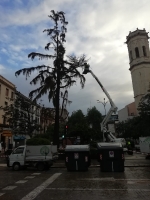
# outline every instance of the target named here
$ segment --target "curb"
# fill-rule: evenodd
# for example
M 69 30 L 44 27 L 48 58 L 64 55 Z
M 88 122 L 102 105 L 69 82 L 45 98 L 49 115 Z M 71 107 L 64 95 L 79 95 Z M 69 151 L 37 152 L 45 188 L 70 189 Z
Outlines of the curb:
M 123 167 L 150 167 L 150 165 L 126 165 Z M 100 168 L 100 165 L 92 165 L 90 166 L 88 167 L 90 168 Z M 49 168 L 66 168 L 66 166 L 52 166 Z M 7 167 L 7 164 L 0 164 L 0 167 Z

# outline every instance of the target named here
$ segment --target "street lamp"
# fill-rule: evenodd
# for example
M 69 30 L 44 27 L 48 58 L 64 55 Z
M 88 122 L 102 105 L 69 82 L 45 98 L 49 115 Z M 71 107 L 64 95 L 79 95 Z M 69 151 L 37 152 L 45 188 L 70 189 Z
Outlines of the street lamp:
M 105 109 L 107 102 L 107 100 L 105 103 L 105 99 L 104 97 L 104 102 L 102 102 L 98 100 L 97 99 L 97 103 L 102 103 L 104 107 L 105 113 L 105 117 L 106 115 L 106 107 Z

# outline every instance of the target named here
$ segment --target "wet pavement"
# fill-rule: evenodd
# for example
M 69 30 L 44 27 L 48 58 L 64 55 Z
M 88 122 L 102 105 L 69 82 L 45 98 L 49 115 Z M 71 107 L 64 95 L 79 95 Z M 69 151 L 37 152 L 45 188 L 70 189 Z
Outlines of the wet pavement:
M 86 172 L 68 172 L 65 167 L 64 162 L 60 160 L 56 161 L 51 169 L 47 171 L 39 172 L 34 169 L 23 170 L 16 172 L 12 171 L 11 169 L 6 167 L 5 163 L 3 163 L 1 159 L 0 170 L 0 200 L 29 200 L 33 199 L 40 200 L 79 200 L 98 200 L 102 199 L 107 200 L 111 199 L 120 200 L 133 200 L 137 199 L 141 200 L 143 199 L 150 200 L 150 160 L 146 160 L 144 155 L 140 154 L 135 154 L 132 156 L 126 155 L 125 168 L 125 172 L 101 172 L 99 164 L 96 160 L 92 160 L 92 164 Z

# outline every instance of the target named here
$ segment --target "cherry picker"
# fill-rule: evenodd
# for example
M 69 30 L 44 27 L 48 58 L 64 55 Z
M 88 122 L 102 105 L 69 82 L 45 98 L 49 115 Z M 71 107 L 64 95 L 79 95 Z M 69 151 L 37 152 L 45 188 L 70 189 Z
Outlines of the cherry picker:
M 98 83 L 105 94 L 109 100 L 111 106 L 108 112 L 101 123 L 101 130 L 103 134 L 103 142 L 112 142 L 121 143 L 123 148 L 124 148 L 124 151 L 128 151 L 128 149 L 126 147 L 126 142 L 124 138 L 116 138 L 111 132 L 107 130 L 107 123 L 109 119 L 113 113 L 116 113 L 117 109 L 118 109 L 112 100 L 109 94 L 106 90 L 102 84 L 96 76 L 92 71 L 91 69 L 90 71 L 90 65 L 86 63 L 84 65 L 84 69 L 83 74 L 91 73 L 92 75 Z

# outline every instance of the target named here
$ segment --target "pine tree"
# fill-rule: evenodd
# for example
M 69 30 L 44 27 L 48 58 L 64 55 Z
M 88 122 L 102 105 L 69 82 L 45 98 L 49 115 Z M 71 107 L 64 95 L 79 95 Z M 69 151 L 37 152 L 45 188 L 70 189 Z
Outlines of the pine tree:
M 54 28 L 46 29 L 42 32 L 46 32 L 48 37 L 50 35 L 50 42 L 45 46 L 45 50 L 53 50 L 55 54 L 44 54 L 32 52 L 27 56 L 33 60 L 36 56 L 40 59 L 53 59 L 53 66 L 42 65 L 34 67 L 21 69 L 15 73 L 17 76 L 21 74 L 26 75 L 27 79 L 33 71 L 37 70 L 39 73 L 30 83 L 35 85 L 40 83 L 40 87 L 34 90 L 29 93 L 29 97 L 35 101 L 48 92 L 48 99 L 53 101 L 53 103 L 55 110 L 55 124 L 54 133 L 53 144 L 59 145 L 59 123 L 60 115 L 59 117 L 60 96 L 60 92 L 69 88 L 76 83 L 77 78 L 79 78 L 81 86 L 83 89 L 85 81 L 85 77 L 79 72 L 78 68 L 82 68 L 87 61 L 84 55 L 80 57 L 72 56 L 67 56 L 67 59 L 64 58 L 65 54 L 65 49 L 64 45 L 67 29 L 66 27 L 68 23 L 65 19 L 65 13 L 61 11 L 62 12 L 55 12 L 53 9 L 48 17 L 54 22 Z M 67 102 L 63 101 L 65 103 Z

